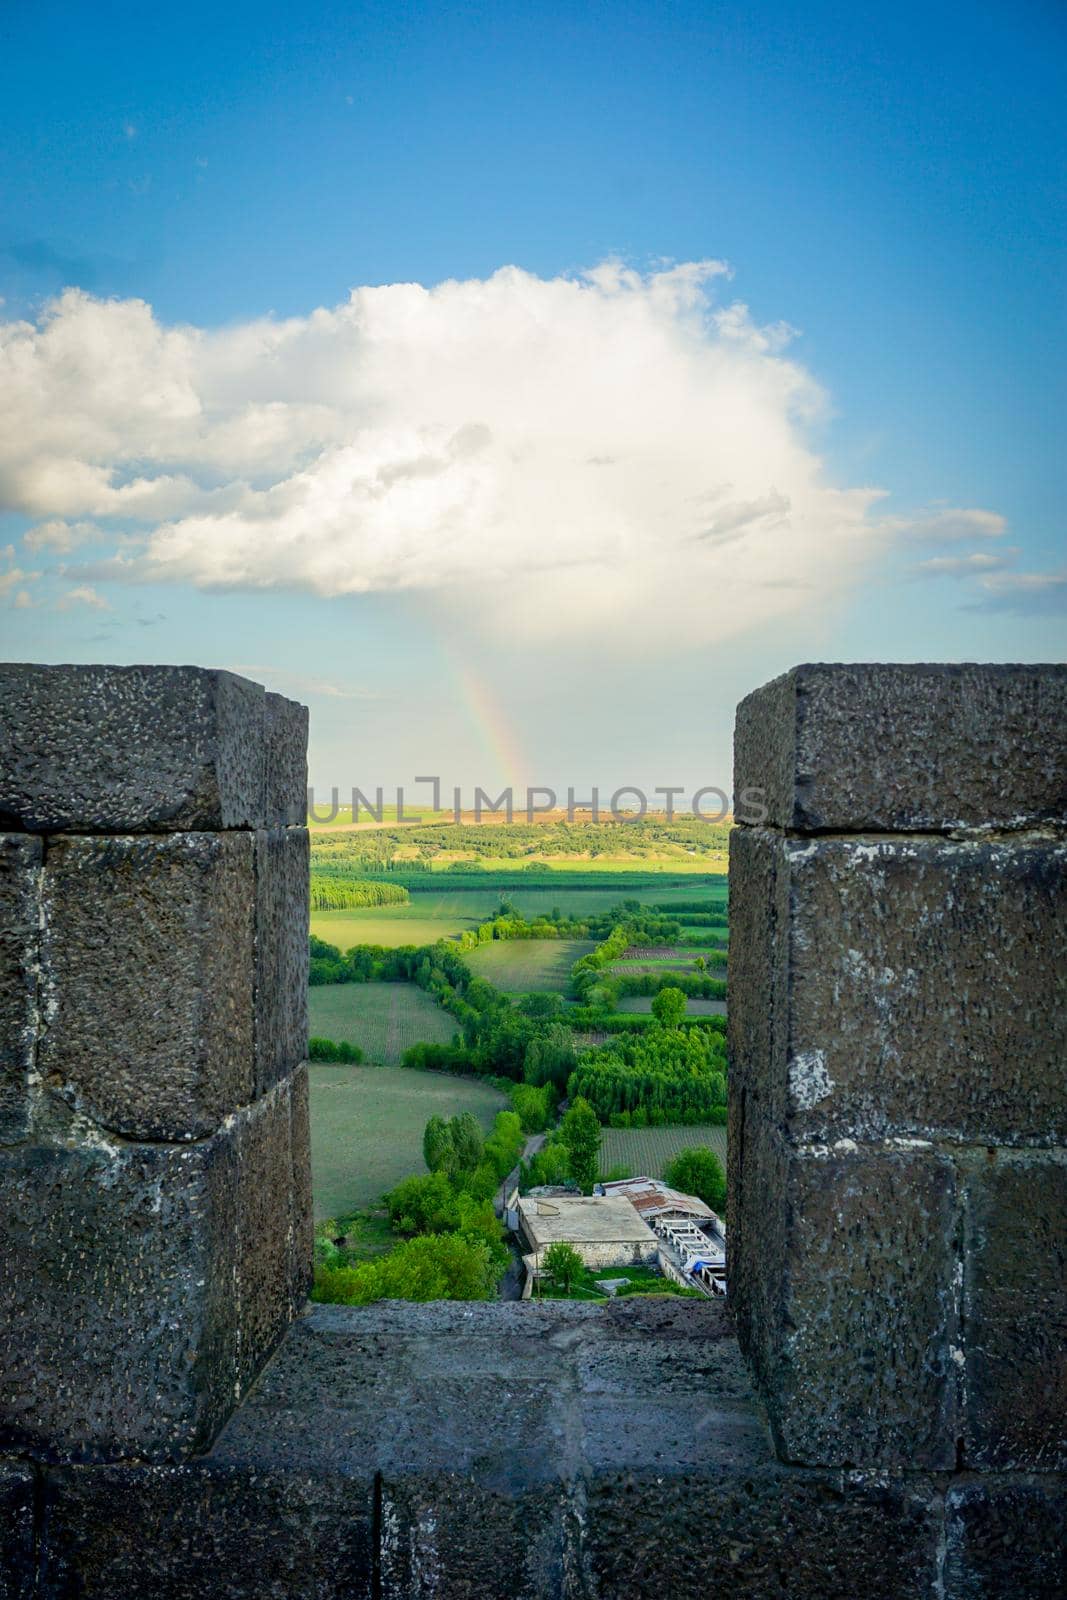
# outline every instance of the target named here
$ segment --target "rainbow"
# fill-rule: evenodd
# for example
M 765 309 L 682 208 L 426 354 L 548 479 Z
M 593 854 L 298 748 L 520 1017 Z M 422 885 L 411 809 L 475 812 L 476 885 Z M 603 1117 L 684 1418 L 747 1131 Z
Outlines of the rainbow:
M 498 773 L 503 783 L 512 786 L 516 810 L 524 808 L 530 767 L 515 730 L 509 721 L 499 700 L 486 680 L 449 643 L 441 639 L 441 652 L 449 673 L 456 686 L 456 697 L 477 737 L 492 770 L 474 778 L 474 782 L 495 782 L 494 773 Z M 473 786 L 463 796 L 464 804 L 469 807 L 473 802 Z M 442 804 L 448 807 L 451 797 L 446 790 L 442 795 Z

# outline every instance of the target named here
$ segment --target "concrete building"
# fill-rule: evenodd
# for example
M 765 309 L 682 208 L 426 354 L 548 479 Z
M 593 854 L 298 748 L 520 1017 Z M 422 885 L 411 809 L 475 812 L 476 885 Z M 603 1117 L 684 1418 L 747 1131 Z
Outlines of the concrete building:
M 698 1197 L 677 1191 L 661 1181 L 642 1176 L 598 1185 L 598 1190 L 608 1197 L 625 1199 L 651 1228 L 659 1241 L 658 1264 L 665 1276 L 684 1286 L 697 1288 L 710 1295 L 726 1295 L 726 1226 L 708 1205 Z
M 560 1195 L 550 1198 L 527 1196 L 518 1201 L 520 1232 L 529 1253 L 540 1258 L 550 1245 L 561 1240 L 573 1246 L 587 1267 L 594 1269 L 656 1263 L 658 1247 L 657 1235 L 641 1218 L 627 1199 L 617 1196 L 575 1196 Z

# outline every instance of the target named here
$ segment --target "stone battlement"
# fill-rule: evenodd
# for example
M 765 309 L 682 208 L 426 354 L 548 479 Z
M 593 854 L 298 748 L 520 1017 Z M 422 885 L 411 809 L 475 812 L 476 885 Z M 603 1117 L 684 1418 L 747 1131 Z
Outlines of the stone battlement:
M 763 790 L 766 814 L 733 830 L 731 869 L 729 1301 L 308 1307 L 311 1241 L 306 1082 L 307 837 L 304 825 L 306 711 L 240 678 L 194 668 L 0 668 L 0 1597 L 442 1600 L 706 1600 L 707 1595 L 822 1600 L 1049 1600 L 1065 1591 L 1065 1023 L 1063 958 L 1067 868 L 1067 671 L 1059 667 L 797 667 L 738 708 L 736 791 Z

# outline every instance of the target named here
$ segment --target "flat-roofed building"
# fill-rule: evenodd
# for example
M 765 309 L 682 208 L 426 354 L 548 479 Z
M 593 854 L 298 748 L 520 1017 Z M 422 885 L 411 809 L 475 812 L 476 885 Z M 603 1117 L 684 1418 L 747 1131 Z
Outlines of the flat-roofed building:
M 531 1196 L 522 1197 L 518 1203 L 520 1229 L 530 1251 L 539 1258 L 551 1244 L 561 1240 L 573 1246 L 586 1266 L 593 1269 L 656 1263 L 659 1244 L 656 1235 L 625 1197 L 609 1195 L 578 1196 L 555 1195 L 550 1198 Z

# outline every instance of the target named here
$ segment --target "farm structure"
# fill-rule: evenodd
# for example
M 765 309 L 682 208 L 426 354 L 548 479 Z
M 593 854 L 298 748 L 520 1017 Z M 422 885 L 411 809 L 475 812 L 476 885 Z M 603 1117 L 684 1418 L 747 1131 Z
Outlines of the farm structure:
M 529 1254 L 528 1263 L 537 1271 L 540 1257 L 554 1242 L 563 1241 L 573 1246 L 586 1266 L 594 1269 L 656 1263 L 658 1249 L 657 1237 L 626 1198 L 600 1195 L 588 1196 L 557 1195 L 550 1198 L 526 1196 L 518 1201 L 519 1233 Z
M 655 1179 L 640 1177 L 596 1185 L 606 1197 L 625 1197 L 659 1239 L 658 1263 L 665 1275 L 686 1287 L 697 1287 L 706 1293 L 722 1295 L 726 1294 L 726 1228 L 715 1212 L 696 1196 L 684 1194 Z

